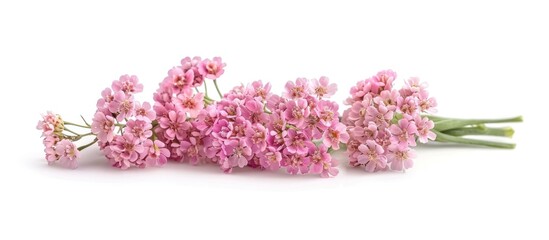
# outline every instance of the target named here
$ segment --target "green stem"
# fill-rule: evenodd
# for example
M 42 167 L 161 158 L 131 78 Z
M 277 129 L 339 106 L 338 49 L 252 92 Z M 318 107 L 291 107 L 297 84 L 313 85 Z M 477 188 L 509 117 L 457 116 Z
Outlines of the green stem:
M 517 122 L 521 122 L 523 121 L 522 116 L 519 116 L 511 118 L 495 119 L 442 119 L 438 121 L 435 121 L 435 127 L 434 129 L 438 131 L 445 131 L 451 129 L 461 128 L 470 125 L 474 125 L 488 123 L 498 123 Z
M 73 123 L 72 122 L 64 121 L 64 125 L 71 125 L 83 128 L 88 128 L 88 129 L 92 127 Z
M 80 134 L 67 128 L 68 127 L 64 127 L 64 130 L 71 133 L 76 135 L 79 136 L 80 136 Z
M 81 151 L 89 147 L 97 142 L 98 140 L 96 137 L 93 141 L 85 145 L 78 147 L 78 150 Z
M 91 127 L 91 126 L 85 119 L 81 114 L 80 116 L 81 118 L 85 124 L 89 127 Z
M 478 135 L 498 136 L 503 137 L 507 137 L 511 138 L 513 136 L 514 132 L 513 128 L 509 127 L 497 128 L 492 128 L 486 127 L 483 125 L 479 125 L 477 126 L 460 128 L 443 131 L 444 134 L 455 136 Z
M 205 98 L 209 98 L 208 94 L 207 81 L 202 82 L 204 83 Z
M 220 98 L 223 98 L 223 96 L 220 90 L 219 91 L 219 87 L 218 87 L 216 79 L 213 80 L 213 81 L 216 89 L 218 93 Z
M 434 130 L 432 131 L 437 135 L 435 141 L 442 142 L 461 143 L 459 144 L 477 145 L 490 147 L 499 148 L 510 149 L 514 149 L 516 145 L 512 143 L 507 143 L 490 141 L 474 139 L 465 138 L 453 136 Z

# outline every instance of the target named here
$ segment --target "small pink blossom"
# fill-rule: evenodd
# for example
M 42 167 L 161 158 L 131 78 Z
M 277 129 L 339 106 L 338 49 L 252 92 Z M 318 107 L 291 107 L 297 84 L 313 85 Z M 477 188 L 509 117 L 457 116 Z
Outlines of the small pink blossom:
M 417 127 L 417 132 L 418 140 L 422 143 L 426 143 L 430 140 L 434 140 L 436 139 L 436 135 L 435 133 L 431 131 L 434 127 L 434 122 L 430 120 L 426 117 L 421 118 L 421 116 L 417 115 L 414 120 L 415 123 Z
M 388 147 L 389 152 L 388 156 L 390 160 L 391 164 L 391 168 L 392 170 L 403 171 L 412 167 L 413 167 L 413 158 L 416 156 L 415 151 L 407 146 L 406 146 L 394 144 Z
M 109 109 L 109 107 L 110 103 L 114 100 L 114 96 L 112 91 L 111 88 L 105 88 L 101 93 L 102 98 L 98 99 L 96 106 L 98 109 L 98 111 L 100 111 L 106 114 L 110 114 L 111 112 Z
M 152 125 L 149 121 L 139 120 L 141 119 L 138 119 L 134 120 L 130 120 L 126 123 L 125 132 L 130 133 L 137 138 L 141 139 L 143 141 L 151 137 L 152 135 Z
M 361 142 L 365 142 L 368 140 L 372 140 L 376 138 L 377 138 L 378 132 L 378 127 L 374 122 L 370 121 L 367 126 L 357 126 L 350 128 L 350 132 L 353 137 L 357 140 Z
M 322 177 L 336 176 L 340 171 L 336 168 L 337 162 L 331 158 L 331 156 L 328 152 L 328 148 L 323 144 L 317 147 L 313 147 L 309 148 L 309 157 L 311 165 L 310 173 L 317 174 L 321 174 Z
M 189 160 L 190 163 L 194 165 L 198 164 L 202 155 L 201 152 L 203 152 L 202 148 L 203 144 L 201 144 L 199 137 L 200 133 L 196 132 L 190 137 L 189 137 L 187 141 L 183 141 L 180 143 L 180 147 L 183 151 L 185 154 L 186 159 Z
M 100 142 L 106 143 L 112 141 L 114 137 L 114 132 L 115 124 L 114 119 L 112 116 L 106 115 L 102 112 L 96 112 L 92 121 L 91 129 L 92 133 L 96 135 Z
M 194 79 L 193 79 L 192 83 L 194 87 L 198 87 L 202 85 L 204 81 L 204 76 L 199 72 L 198 68 L 198 64 L 202 61 L 200 57 L 196 56 L 193 58 L 187 57 L 181 60 L 181 64 L 184 71 L 188 73 L 189 70 L 193 72 Z
M 223 60 L 219 57 L 214 57 L 213 60 L 206 59 L 199 63 L 198 66 L 198 72 L 203 76 L 209 79 L 213 79 L 214 80 L 220 77 L 224 72 L 224 67 L 227 65 L 221 61 Z
M 138 93 L 143 91 L 143 85 L 138 82 L 138 80 L 137 76 L 133 75 L 123 75 L 117 80 L 113 81 L 112 85 L 112 89 L 116 92 L 117 91 L 122 91 L 127 94 L 133 94 Z
M 310 112 L 309 107 L 308 109 L 307 101 L 303 99 L 298 99 L 296 100 L 287 102 L 286 109 L 284 113 L 288 123 L 293 124 L 297 127 L 301 127 L 303 124 L 306 118 L 309 116 Z
M 405 97 L 407 98 L 399 97 L 397 100 L 397 106 L 399 110 L 403 113 L 408 116 L 412 116 L 417 113 L 418 107 L 418 100 L 416 97 L 412 96 Z
M 398 124 L 393 124 L 389 127 L 390 133 L 391 131 L 392 136 L 391 140 L 399 145 L 406 146 L 414 146 L 416 145 L 415 138 L 415 134 L 417 134 L 417 128 L 414 122 L 413 121 L 409 121 L 406 119 L 402 119 L 398 121 Z
M 246 139 L 247 145 L 251 148 L 254 153 L 264 152 L 267 146 L 267 142 L 268 130 L 262 125 L 258 123 L 256 123 L 251 127 L 246 130 Z
M 261 80 L 257 80 L 259 81 L 254 81 L 248 88 L 249 95 L 250 95 L 254 98 L 264 102 L 271 96 L 270 92 L 271 88 L 271 83 L 269 82 L 264 85 L 263 84 Z
M 339 122 L 334 122 L 324 133 L 323 138 L 324 136 L 323 143 L 324 145 L 329 146 L 335 150 L 339 150 L 339 144 L 342 143 L 346 143 L 349 139 L 349 134 L 347 133 L 346 126 L 343 124 Z
M 310 159 L 303 154 L 293 154 L 289 152 L 284 152 L 281 162 L 281 166 L 286 167 L 286 171 L 290 174 L 295 175 L 299 173 L 304 174 L 308 173 L 309 172 L 310 164 Z
M 294 154 L 301 155 L 306 154 L 308 150 L 308 144 L 310 141 L 309 139 L 303 132 L 294 130 L 295 129 L 290 129 L 289 131 L 288 129 L 288 134 L 285 138 L 284 140 L 285 142 L 286 148 L 290 154 Z
M 376 85 L 383 88 L 380 90 L 391 90 L 393 82 L 396 78 L 396 74 L 394 71 L 390 70 L 385 70 L 379 72 L 372 78 Z M 376 92 L 378 91 L 374 90 L 372 90 Z
M 37 125 L 37 129 L 42 131 L 42 136 L 46 136 L 51 135 L 55 132 L 62 131 L 63 126 L 63 122 L 60 117 L 60 116 L 48 111 L 46 115 L 42 114 L 42 120 L 39 121 Z
M 382 147 L 372 140 L 366 140 L 366 142 L 358 147 L 358 149 L 362 154 L 358 156 L 358 163 L 365 164 L 365 170 L 369 172 L 373 172 L 377 169 L 381 169 L 385 168 L 387 161 L 385 155 L 383 155 L 384 151 Z
M 116 118 L 118 121 L 122 121 L 126 118 L 132 117 L 134 113 L 134 103 L 133 96 L 131 95 L 127 95 L 123 92 L 121 91 L 117 91 L 119 92 L 115 92 L 113 101 L 109 103 L 109 108 L 110 112 L 115 113 L 117 114 Z
M 264 109 L 264 105 L 260 102 L 254 99 L 252 100 L 248 100 L 245 104 L 243 109 L 242 107 L 242 116 L 249 120 L 250 120 L 251 123 L 264 123 L 268 121 L 268 114 L 265 113 Z
M 394 112 L 389 110 L 383 103 L 376 106 L 370 106 L 366 109 L 365 122 L 369 121 L 373 121 L 374 122 L 378 125 L 383 126 L 390 122 L 393 118 Z
M 228 166 L 231 168 L 237 166 L 241 168 L 245 167 L 248 163 L 248 161 L 252 156 L 252 152 L 250 148 L 245 144 L 244 138 L 239 140 L 226 140 L 224 145 L 222 147 L 224 155 L 227 157 Z M 224 166 L 223 167 L 224 169 L 228 169 Z
M 263 168 L 270 170 L 278 170 L 280 167 L 280 161 L 282 160 L 282 156 L 280 150 L 279 152 L 276 148 L 269 146 L 266 150 L 261 153 L 260 154 L 260 163 Z
M 59 162 L 62 166 L 74 169 L 77 168 L 78 164 L 76 160 L 79 156 L 79 151 L 75 145 L 74 144 L 74 143 L 66 139 L 63 139 L 55 145 L 55 152 L 59 157 Z
M 151 103 L 145 102 L 142 104 L 138 103 L 140 102 L 135 102 L 135 112 L 136 118 L 137 118 L 141 120 L 148 121 L 150 122 L 156 118 L 156 113 L 152 108 L 150 104 Z
M 139 166 L 140 155 L 145 151 L 145 149 L 140 139 L 136 137 L 130 133 L 126 132 L 122 136 L 116 135 L 112 143 L 109 147 L 112 155 L 112 162 L 113 166 L 123 169 L 127 169 L 133 165 L 135 166 Z
M 186 124 L 186 115 L 182 112 L 170 111 L 167 117 L 161 117 L 159 120 L 159 124 L 160 128 L 164 130 L 164 137 L 169 140 L 174 140 L 175 138 L 180 139 L 184 139 L 184 135 L 186 130 L 190 127 Z
M 145 153 L 147 154 L 145 158 L 146 161 L 148 166 L 161 166 L 167 163 L 167 158 L 170 157 L 170 150 L 166 149 L 165 145 L 162 141 L 156 140 L 153 141 L 149 139 L 147 139 L 143 144 L 146 150 Z
M 290 99 L 294 99 L 303 98 L 307 95 L 308 87 L 308 83 L 307 79 L 303 78 L 298 78 L 295 83 L 291 81 L 288 81 L 285 86 L 286 92 L 284 96 Z
M 168 71 L 168 76 L 163 80 L 168 83 L 170 88 L 172 89 L 175 94 L 184 93 L 188 93 L 188 94 L 192 93 L 192 88 L 194 77 L 194 72 L 191 70 L 184 71 L 181 67 L 174 67 Z
M 181 111 L 183 111 L 189 113 L 189 117 L 194 118 L 196 118 L 200 112 L 204 107 L 204 93 L 196 93 L 195 95 L 191 95 L 182 93 L 177 95 L 177 98 L 174 99 L 174 105 L 175 103 L 177 109 Z
M 335 122 L 339 122 L 338 113 L 338 104 L 334 102 L 321 100 L 315 109 L 315 111 L 324 127 L 326 127 L 324 129 L 330 126 Z
M 337 90 L 337 85 L 334 83 L 329 84 L 329 79 L 326 77 L 322 76 L 319 80 L 314 79 L 312 80 L 311 89 L 312 93 L 318 97 L 320 99 L 325 98 L 323 97 L 328 98 L 334 95 Z

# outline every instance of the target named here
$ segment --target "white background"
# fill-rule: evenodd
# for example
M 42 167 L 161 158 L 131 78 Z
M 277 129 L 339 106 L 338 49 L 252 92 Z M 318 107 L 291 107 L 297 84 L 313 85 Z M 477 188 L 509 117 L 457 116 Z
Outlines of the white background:
M 1 1 L 0 6 L 0 71 L 2 114 L 0 185 L 0 239 L 99 239 L 119 237 L 129 239 L 217 239 L 221 238 L 264 239 L 333 239 L 398 238 L 461 239 L 477 238 L 548 239 L 548 173 L 546 113 L 549 46 L 547 6 L 529 1 L 503 1 L 411 2 L 356 3 L 361 1 L 303 2 L 180 1 L 144 4 L 104 1 Z M 300 77 L 314 78 L 325 74 L 340 85 L 335 100 L 341 103 L 354 83 L 389 67 L 398 72 L 400 85 L 405 77 L 418 76 L 429 83 L 431 93 L 438 98 L 440 115 L 459 117 L 499 117 L 524 115 L 525 123 L 514 124 L 518 146 L 514 151 L 442 145 L 419 146 L 414 168 L 405 173 L 393 172 L 371 174 L 342 165 L 340 175 L 333 179 L 241 170 L 229 175 L 221 173 L 216 166 L 193 166 L 171 163 L 162 168 L 122 171 L 110 167 L 95 148 L 84 153 L 77 171 L 48 166 L 43 158 L 40 132 L 34 129 L 40 113 L 50 110 L 60 113 L 67 120 L 77 121 L 80 113 L 90 119 L 101 90 L 123 74 L 137 74 L 146 87 L 139 99 L 149 100 L 158 83 L 181 58 L 196 55 L 205 57 L 222 56 L 227 65 L 226 72 L 220 81 L 222 89 L 259 79 L 272 82 L 274 92 L 280 92 L 285 82 Z M 343 155 L 338 155 L 343 164 L 347 161 Z

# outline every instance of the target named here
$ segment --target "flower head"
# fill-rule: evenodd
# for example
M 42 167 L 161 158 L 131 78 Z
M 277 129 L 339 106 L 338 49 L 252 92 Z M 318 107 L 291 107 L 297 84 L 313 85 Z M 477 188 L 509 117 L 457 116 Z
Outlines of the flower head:
M 77 168 L 78 164 L 76 160 L 79 156 L 79 151 L 75 145 L 74 144 L 74 143 L 69 140 L 65 139 L 64 139 L 60 141 L 55 145 L 55 153 L 58 157 L 59 161 L 60 164 L 65 167 L 75 169 L 73 168 Z
M 311 90 L 314 94 L 314 95 L 320 99 L 324 98 L 328 98 L 334 95 L 337 90 L 337 85 L 334 83 L 329 84 L 329 79 L 326 77 L 322 76 L 319 80 L 313 79 L 312 82 L 311 86 Z
M 219 57 L 214 57 L 213 60 L 206 59 L 202 61 L 198 64 L 198 72 L 203 76 L 209 79 L 214 79 L 214 80 L 220 77 L 224 72 L 224 67 L 227 65 L 221 61 L 223 60 Z

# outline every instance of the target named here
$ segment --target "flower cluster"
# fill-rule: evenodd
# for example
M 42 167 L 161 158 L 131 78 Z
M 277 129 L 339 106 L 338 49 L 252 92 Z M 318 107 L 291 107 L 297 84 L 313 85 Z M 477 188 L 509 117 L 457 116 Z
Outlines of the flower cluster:
M 73 142 L 78 136 L 70 136 L 63 133 L 65 129 L 64 122 L 59 115 L 49 112 L 41 117 L 43 119 L 38 122 L 37 129 L 42 131 L 43 143 L 45 147 L 45 157 L 49 165 L 55 162 L 59 162 L 62 166 L 70 168 L 76 168 L 78 164 L 76 160 L 79 155 L 79 151 Z
M 192 122 L 196 120 L 200 113 L 204 110 L 205 104 L 209 104 L 213 101 L 203 93 L 197 91 L 193 93 L 194 90 L 203 85 L 205 78 L 215 80 L 223 74 L 225 65 L 219 57 L 216 57 L 212 60 L 207 59 L 203 60 L 199 57 L 192 58 L 187 57 L 181 60 L 181 65 L 174 67 L 168 71 L 168 75 L 160 84 L 158 90 L 154 93 L 153 97 L 155 101 L 154 109 L 156 113 L 156 119 L 158 126 L 155 130 L 158 139 L 164 143 L 169 153 L 169 159 L 177 161 L 182 161 L 186 159 L 195 164 L 204 157 L 203 152 L 198 150 L 198 146 L 202 147 L 201 143 L 196 137 L 197 132 L 194 128 Z
M 288 82 L 285 87 L 285 91 L 282 96 L 274 95 L 268 99 L 267 107 L 271 112 L 270 120 L 267 125 L 269 133 L 267 141 L 268 145 L 268 156 L 260 158 L 263 167 L 271 169 L 277 169 L 284 166 L 289 174 L 306 173 L 320 174 L 325 177 L 338 175 L 337 162 L 328 152 L 333 149 L 338 151 L 340 143 L 346 143 L 349 139 L 345 126 L 339 121 L 338 104 L 327 99 L 337 91 L 336 84 L 328 84 L 328 78 L 322 77 L 318 80 L 314 79 L 310 80 L 299 78 L 294 82 Z
M 349 90 L 351 95 L 344 103 L 349 106 L 340 117 L 338 104 L 328 99 L 337 91 L 337 86 L 326 77 L 311 79 L 300 78 L 286 83 L 284 92 L 280 95 L 271 93 L 271 84 L 256 80 L 250 84 L 237 86 L 225 94 L 221 93 L 217 81 L 223 74 L 226 65 L 219 56 L 209 59 L 187 57 L 181 60 L 181 64 L 170 69 L 153 96 L 154 104 L 135 101 L 135 94 L 142 92 L 143 88 L 136 76 L 124 75 L 102 91 L 91 125 L 82 116 L 83 124 L 72 123 L 51 112 L 43 115 L 37 127 L 42 133 L 46 161 L 50 164 L 58 163 L 65 167 L 76 168 L 80 151 L 97 143 L 111 165 L 121 169 L 162 166 L 169 160 L 194 164 L 209 163 L 218 165 L 224 172 L 229 173 L 235 169 L 247 167 L 275 171 L 282 169 L 291 174 L 318 174 L 323 177 L 337 176 L 338 161 L 329 154 L 345 145 L 351 166 L 360 166 L 370 172 L 390 169 L 403 171 L 412 167 L 416 142 L 426 143 L 430 140 L 510 149 L 516 146 L 512 143 L 462 137 L 469 135 L 481 135 L 501 137 L 511 137 L 514 132 L 511 127 L 499 128 L 486 127 L 486 123 L 521 122 L 523 117 L 500 119 L 459 119 L 430 116 L 437 104 L 434 98 L 430 98 L 425 85 L 416 78 L 410 78 L 400 90 L 392 88 L 397 74 L 390 70 L 382 71 L 372 77 L 359 82 Z M 213 83 L 220 100 L 215 100 L 208 95 L 208 83 Z M 93 141 L 77 147 L 75 142 L 94 136 Z M 83 133 L 75 131 L 74 127 L 88 131 Z
M 235 168 L 249 167 L 272 170 L 277 170 L 282 167 L 292 174 L 316 173 L 324 176 L 337 175 L 336 162 L 328 153 L 329 149 L 339 149 L 339 143 L 349 140 L 344 125 L 339 122 L 337 104 L 326 99 L 336 91 L 336 84 L 329 84 L 327 78 L 323 77 L 318 80 L 299 79 L 295 82 L 288 82 L 285 95 L 281 96 L 270 94 L 271 83 L 264 84 L 260 81 L 256 81 L 246 86 L 238 86 L 221 96 L 220 101 L 214 101 L 204 93 L 199 92 L 193 93 L 193 89 L 202 86 L 204 78 L 212 80 L 218 90 L 216 79 L 223 73 L 224 63 L 218 58 L 202 60 L 197 57 L 183 59 L 180 66 L 172 68 L 154 95 L 158 126 L 155 131 L 159 139 L 164 142 L 170 153 L 170 159 L 181 162 L 186 161 L 192 164 L 207 163 L 218 164 L 223 171 L 229 173 Z
M 435 134 L 431 131 L 434 127 L 434 122 L 421 115 L 425 113 L 433 112 L 436 105 L 435 99 L 430 97 L 426 89 L 426 84 L 420 82 L 418 78 L 410 78 L 402 89 L 393 89 L 393 83 L 396 77 L 396 73 L 390 70 L 380 72 L 376 75 L 358 83 L 350 89 L 351 96 L 344 102 L 351 107 L 344 111 L 342 121 L 346 126 L 351 137 L 348 143 L 347 152 L 352 166 L 360 166 L 369 172 L 389 169 L 396 170 L 404 170 L 412 167 L 415 153 L 411 147 L 416 146 L 416 139 L 423 143 L 436 138 Z
M 91 125 L 91 131 L 97 138 L 100 148 L 113 166 L 123 169 L 134 167 L 143 168 L 147 166 L 159 166 L 165 164 L 169 153 L 163 142 L 156 140 L 152 130 L 156 114 L 148 102 L 143 102 L 142 104 L 134 99 L 134 94 L 142 92 L 144 86 L 139 83 L 136 76 L 123 75 L 119 79 L 112 82 L 112 86 L 102 91 L 102 97 L 97 102 L 97 109 Z

